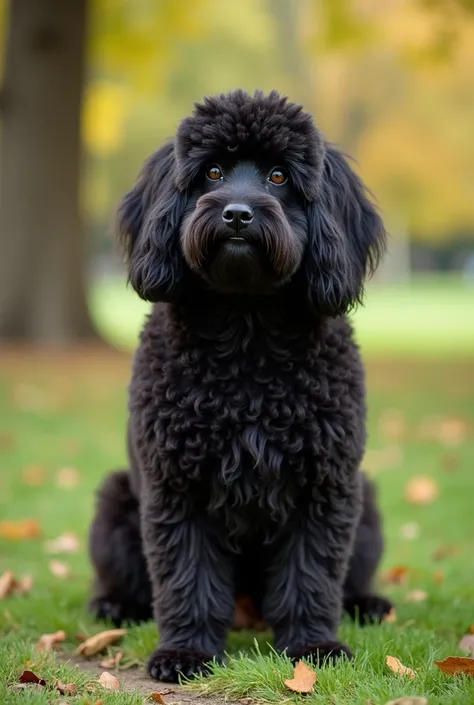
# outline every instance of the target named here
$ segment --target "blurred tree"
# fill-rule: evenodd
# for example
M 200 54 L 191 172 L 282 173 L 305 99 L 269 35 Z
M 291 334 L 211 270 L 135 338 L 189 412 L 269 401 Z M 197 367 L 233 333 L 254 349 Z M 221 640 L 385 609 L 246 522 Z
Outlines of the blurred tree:
M 10 3 L 2 97 L 2 126 L 0 168 L 0 338 L 60 342 L 96 337 L 88 312 L 85 294 L 85 247 L 79 202 L 80 156 L 80 109 L 84 76 L 87 0 L 15 0 Z

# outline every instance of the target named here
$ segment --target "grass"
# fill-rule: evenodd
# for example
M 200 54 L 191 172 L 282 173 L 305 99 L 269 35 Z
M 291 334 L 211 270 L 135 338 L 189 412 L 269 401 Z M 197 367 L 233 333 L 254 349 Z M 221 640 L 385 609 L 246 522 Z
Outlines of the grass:
M 371 283 L 368 288 L 365 305 L 357 310 L 353 317 L 359 339 L 365 350 L 372 354 L 395 354 L 399 356 L 436 357 L 453 358 L 474 352 L 474 284 L 455 277 L 425 275 L 417 275 L 408 286 Z M 149 308 L 148 304 L 139 300 L 132 290 L 125 287 L 123 278 L 109 278 L 96 284 L 91 290 L 91 302 L 98 324 L 116 344 L 126 347 L 134 345 L 144 317 Z
M 426 695 L 430 705 L 472 705 L 474 701 L 474 678 L 450 678 L 437 669 L 433 661 L 460 653 L 457 643 L 474 622 L 474 568 L 472 557 L 474 474 L 471 467 L 474 454 L 474 363 L 457 351 L 456 357 L 402 356 L 389 359 L 368 354 L 369 417 L 369 450 L 366 461 L 377 483 L 385 521 L 387 545 L 382 572 L 401 565 L 407 569 L 406 584 L 382 586 L 397 604 L 397 623 L 362 629 L 345 620 L 340 635 L 356 652 L 356 661 L 320 670 L 315 693 L 304 698 L 307 705 L 382 705 L 400 695 Z M 2 353 L 0 373 L 0 521 L 37 520 L 42 536 L 19 542 L 0 537 L 0 573 L 11 568 L 17 576 L 32 574 L 35 585 L 29 594 L 0 601 L 0 703 L 63 703 L 92 704 L 100 698 L 104 705 L 134 705 L 142 702 L 142 695 L 101 692 L 93 677 L 54 657 L 40 657 L 33 646 L 40 635 L 62 629 L 66 631 L 65 653 L 77 647 L 77 633 L 91 635 L 102 628 L 91 620 L 85 608 L 91 575 L 86 548 L 87 529 L 92 516 L 94 490 L 107 470 L 125 465 L 126 386 L 130 368 L 129 356 L 88 350 L 66 355 L 16 351 Z M 282 684 L 292 671 L 286 658 L 272 653 L 268 635 L 244 632 L 231 635 L 228 647 L 230 656 L 227 667 L 216 666 L 211 678 L 193 683 L 192 688 L 220 699 L 250 697 L 269 702 L 302 701 Z M 14 692 L 8 689 L 30 660 L 34 671 L 46 678 L 78 683 L 77 698 L 53 697 L 52 692 Z M 44 542 L 70 530 L 81 539 L 80 552 L 55 557 L 70 566 L 73 578 L 61 580 L 50 573 Z M 156 644 L 157 634 L 153 623 L 131 629 L 123 643 L 124 665 L 142 665 Z M 424 507 L 405 500 L 405 485 L 413 475 L 429 475 L 440 489 L 437 499 Z M 418 672 L 414 681 L 392 674 L 385 665 L 385 655 L 394 655 Z M 412 589 L 423 589 L 428 596 L 422 602 L 405 601 Z M 73 486 L 64 486 L 64 467 L 76 470 L 67 474 Z M 407 539 L 408 529 L 420 535 Z

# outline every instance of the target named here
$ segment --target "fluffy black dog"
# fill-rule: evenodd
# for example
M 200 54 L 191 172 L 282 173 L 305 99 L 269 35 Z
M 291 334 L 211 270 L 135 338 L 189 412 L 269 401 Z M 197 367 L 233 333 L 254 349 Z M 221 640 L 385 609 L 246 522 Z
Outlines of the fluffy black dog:
M 237 599 L 246 596 L 274 632 L 276 646 L 293 658 L 350 655 L 350 650 L 336 639 L 342 608 L 361 621 L 379 621 L 392 607 L 388 601 L 371 593 L 371 583 L 383 548 L 380 521 L 370 485 L 359 470 L 365 443 L 365 396 L 363 367 L 345 313 L 361 299 L 365 275 L 374 270 L 384 245 L 384 227 L 361 182 L 339 151 L 325 141 L 306 112 L 277 93 L 248 95 L 238 91 L 205 100 L 179 127 L 175 140 L 158 150 L 145 165 L 136 186 L 126 195 L 119 212 L 119 225 L 128 250 L 131 283 L 141 297 L 157 303 L 144 329 L 135 359 L 130 392 L 129 450 L 131 471 L 112 474 L 103 485 L 89 543 L 98 581 L 92 607 L 97 616 L 119 622 L 148 619 L 154 612 L 160 631 L 160 645 L 150 658 L 149 671 L 153 678 L 172 681 L 204 670 L 212 657 L 222 658 Z

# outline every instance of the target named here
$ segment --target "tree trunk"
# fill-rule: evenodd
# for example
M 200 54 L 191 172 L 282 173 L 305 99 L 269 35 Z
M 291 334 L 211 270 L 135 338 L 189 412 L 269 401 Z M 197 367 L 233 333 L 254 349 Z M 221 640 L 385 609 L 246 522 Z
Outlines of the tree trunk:
M 81 165 L 80 112 L 84 76 L 87 0 L 10 0 L 4 86 L 2 92 L 2 137 L 0 161 L 0 339 L 48 343 L 65 343 L 97 337 L 87 309 L 85 290 L 86 243 L 80 215 L 80 169 Z

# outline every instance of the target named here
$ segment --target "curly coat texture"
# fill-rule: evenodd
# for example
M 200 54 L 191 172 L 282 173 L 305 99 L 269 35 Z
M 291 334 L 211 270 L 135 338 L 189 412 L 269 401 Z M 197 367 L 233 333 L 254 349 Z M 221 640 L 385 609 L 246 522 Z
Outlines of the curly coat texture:
M 89 542 L 97 579 L 93 611 L 116 622 L 147 620 L 153 611 L 159 627 L 161 643 L 148 662 L 151 676 L 168 681 L 205 670 L 212 657 L 223 658 L 227 632 L 234 622 L 237 600 L 250 600 L 255 619 L 265 621 L 274 631 L 276 647 L 293 658 L 349 655 L 350 650 L 336 639 L 342 609 L 362 621 L 380 621 L 392 605 L 370 591 L 384 543 L 372 488 L 359 470 L 365 447 L 365 388 L 363 368 L 345 312 L 362 298 L 364 277 L 374 270 L 384 245 L 384 227 L 362 184 L 343 156 L 325 141 L 306 112 L 277 93 L 248 95 L 238 92 L 205 100 L 179 127 L 176 138 L 150 158 L 119 210 L 119 226 L 129 254 L 130 281 L 140 296 L 157 303 L 144 328 L 134 362 L 130 393 L 129 449 L 130 471 L 111 474 L 102 488 Z M 248 220 L 230 226 L 220 216 L 239 197 L 245 205 Z M 266 174 L 274 165 L 285 173 L 283 188 L 274 187 Z M 219 164 L 219 184 L 204 176 L 208 164 Z

